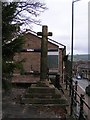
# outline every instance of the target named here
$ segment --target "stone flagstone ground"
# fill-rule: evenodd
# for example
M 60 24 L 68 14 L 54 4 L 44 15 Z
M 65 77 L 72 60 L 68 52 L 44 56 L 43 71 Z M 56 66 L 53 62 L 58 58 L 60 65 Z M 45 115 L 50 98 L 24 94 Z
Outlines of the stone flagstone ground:
M 3 117 L 6 118 L 56 118 L 60 120 L 65 120 L 65 118 L 66 120 L 65 115 L 67 111 L 63 109 L 58 109 L 58 107 L 52 108 L 54 107 L 40 106 L 36 106 L 25 104 L 19 104 L 18 101 L 20 99 L 20 95 L 25 93 L 26 89 L 24 89 L 18 88 L 20 89 L 13 88 L 11 93 L 8 93 L 8 94 L 4 96 L 4 93 L 3 96 L 3 102 L 2 106 L 3 110 L 2 108 Z M 66 90 L 64 90 L 65 94 L 66 97 Z M 68 114 L 69 112 L 69 107 L 68 109 Z M 70 100 L 69 97 L 68 99 Z M 67 119 L 69 120 L 69 118 Z M 63 119 L 60 119 L 61 118 Z

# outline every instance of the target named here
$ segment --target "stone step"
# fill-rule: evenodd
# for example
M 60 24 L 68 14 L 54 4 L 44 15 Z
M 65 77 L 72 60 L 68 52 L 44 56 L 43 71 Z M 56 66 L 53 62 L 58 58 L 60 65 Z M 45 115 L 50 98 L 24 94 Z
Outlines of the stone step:
M 30 96 L 28 95 L 34 96 L 38 96 L 36 97 L 41 96 L 51 96 L 55 95 L 55 91 L 54 93 L 52 92 L 47 92 L 49 93 L 45 92 L 27 92 L 25 96 Z
M 21 103 L 26 104 L 67 104 L 67 100 L 58 98 L 57 100 L 57 98 L 55 99 L 56 98 L 51 99 L 53 98 L 48 99 L 44 99 L 36 98 L 22 98 Z
M 28 92 L 33 93 L 39 93 L 37 94 L 42 93 L 49 93 L 47 94 L 52 93 L 54 94 L 55 92 L 55 88 L 45 87 L 30 87 L 29 89 L 28 87 Z
M 55 104 L 51 103 L 53 104 L 49 103 L 51 104 L 43 104 L 44 107 L 54 107 L 52 108 L 57 107 L 62 107 L 66 108 L 70 105 L 68 103 L 60 104 Z M 38 106 L 36 107 L 40 106 L 39 107 L 41 106 L 42 108 L 42 104 L 32 104 L 34 106 Z M 27 104 L 30 105 L 31 105 L 31 104 Z
M 23 97 L 28 98 L 37 98 L 35 97 L 40 98 L 61 98 L 61 95 L 60 94 L 48 93 L 49 94 L 45 93 L 36 93 L 32 92 L 34 93 L 25 93 L 27 94 Z

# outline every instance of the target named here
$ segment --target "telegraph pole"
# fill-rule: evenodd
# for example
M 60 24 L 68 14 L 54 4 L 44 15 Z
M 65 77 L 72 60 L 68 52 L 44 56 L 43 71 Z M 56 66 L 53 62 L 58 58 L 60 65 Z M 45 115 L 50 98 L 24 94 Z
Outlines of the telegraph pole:
M 40 70 L 40 81 L 43 81 L 47 79 L 47 67 L 48 69 L 47 62 L 47 58 L 48 44 L 48 36 L 52 36 L 52 32 L 48 32 L 48 26 L 42 26 L 42 32 L 38 32 L 37 34 L 38 36 L 42 36 L 41 43 L 41 57 Z

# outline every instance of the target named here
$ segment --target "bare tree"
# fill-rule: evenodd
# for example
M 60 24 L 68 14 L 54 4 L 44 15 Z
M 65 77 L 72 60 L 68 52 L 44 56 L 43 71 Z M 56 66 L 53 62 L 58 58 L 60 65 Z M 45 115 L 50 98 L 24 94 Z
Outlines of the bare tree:
M 29 0 L 25 2 L 19 2 L 17 3 L 17 7 L 14 19 L 14 23 L 15 22 L 20 25 L 22 26 L 23 24 L 25 28 L 25 26 L 31 26 L 31 23 L 38 24 L 36 25 L 41 25 L 41 21 L 36 18 L 40 15 L 40 13 L 44 12 L 47 8 L 45 5 L 45 3 L 41 3 L 40 1 L 36 0 Z

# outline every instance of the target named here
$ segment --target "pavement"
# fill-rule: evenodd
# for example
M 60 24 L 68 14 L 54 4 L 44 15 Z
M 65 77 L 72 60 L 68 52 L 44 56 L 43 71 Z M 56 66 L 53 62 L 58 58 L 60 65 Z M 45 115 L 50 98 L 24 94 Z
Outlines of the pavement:
M 12 92 L 9 93 L 4 95 L 3 93 L 2 109 L 2 117 L 3 119 L 1 120 L 4 120 L 6 118 L 30 118 L 28 119 L 32 118 L 30 119 L 34 118 L 36 119 L 41 118 L 43 120 L 42 118 L 47 119 L 47 120 L 50 119 L 54 118 L 56 120 L 74 120 L 75 119 L 71 117 L 70 114 L 71 96 L 70 98 L 69 93 L 69 87 L 66 91 L 66 88 L 65 83 L 61 83 L 62 89 L 62 90 L 59 91 L 62 93 L 62 96 L 64 91 L 64 97 L 68 100 L 69 106 L 67 108 L 67 119 L 66 118 L 64 114 L 65 111 L 61 110 L 60 112 L 60 110 L 56 110 L 51 107 L 40 106 L 36 106 L 31 104 L 27 105 L 29 104 L 20 104 L 19 105 L 18 100 L 21 94 L 24 94 L 26 91 L 26 89 L 16 89 L 18 90 L 13 89 Z M 63 93 L 62 91 L 63 90 Z
M 69 88 L 66 89 L 66 84 L 65 83 L 61 83 L 62 88 L 64 92 L 64 95 L 68 102 L 69 105 L 68 108 L 67 112 L 68 110 L 68 115 L 70 115 L 70 110 L 71 102 L 71 98 L 69 94 Z
M 67 112 L 62 110 L 64 109 L 57 109 L 59 108 L 53 109 L 53 107 L 45 106 L 42 105 L 38 106 L 30 104 L 29 105 L 27 104 L 19 104 L 18 102 L 19 96 L 25 92 L 26 91 L 25 89 L 21 90 L 23 89 L 18 89 L 16 92 L 15 89 L 13 91 L 4 95 L 3 93 L 2 109 L 2 116 L 3 120 L 6 118 L 50 118 L 48 119 L 53 118 L 57 120 L 64 120 L 66 119 L 65 112 Z M 65 93 L 66 95 L 66 92 Z

